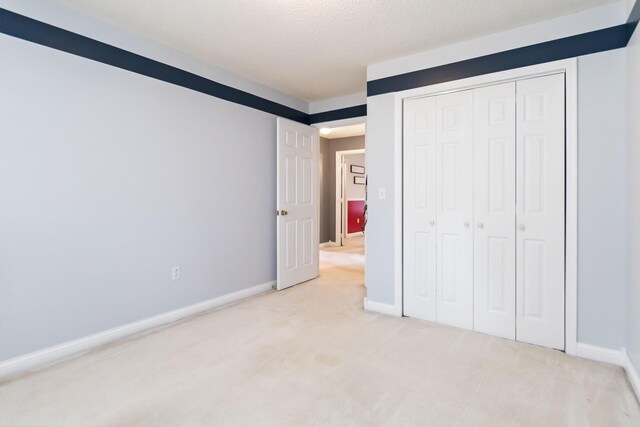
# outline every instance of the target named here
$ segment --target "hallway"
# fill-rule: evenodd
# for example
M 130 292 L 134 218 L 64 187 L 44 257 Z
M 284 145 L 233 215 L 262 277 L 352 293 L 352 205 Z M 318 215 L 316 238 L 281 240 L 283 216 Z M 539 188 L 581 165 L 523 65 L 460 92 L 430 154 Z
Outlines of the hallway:
M 564 355 L 564 353 L 408 318 L 396 318 L 363 311 L 363 238 L 353 238 L 344 247 L 321 250 L 321 276 L 317 279 L 281 292 L 270 292 L 73 358 L 64 362 L 0 384 L 0 425 L 426 425 L 610 425 L 639 425 L 640 409 L 621 368 Z

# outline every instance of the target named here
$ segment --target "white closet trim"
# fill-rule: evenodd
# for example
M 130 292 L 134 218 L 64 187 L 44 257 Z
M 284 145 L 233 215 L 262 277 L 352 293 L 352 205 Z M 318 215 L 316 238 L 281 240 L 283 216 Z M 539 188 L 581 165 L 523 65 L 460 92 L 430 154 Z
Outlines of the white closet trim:
M 403 175 L 402 160 L 403 156 L 402 143 L 402 129 L 403 123 L 402 108 L 404 99 L 447 93 L 528 78 L 537 77 L 561 72 L 565 73 L 566 107 L 566 213 L 565 288 L 565 353 L 576 356 L 577 330 L 577 163 L 577 58 L 564 60 L 552 62 L 500 72 L 403 91 L 395 93 L 394 122 L 394 183 L 394 214 L 395 218 L 394 235 L 394 266 L 395 270 L 394 289 L 394 311 L 402 314 L 403 270 L 403 255 L 402 210 L 403 202 L 402 183 Z

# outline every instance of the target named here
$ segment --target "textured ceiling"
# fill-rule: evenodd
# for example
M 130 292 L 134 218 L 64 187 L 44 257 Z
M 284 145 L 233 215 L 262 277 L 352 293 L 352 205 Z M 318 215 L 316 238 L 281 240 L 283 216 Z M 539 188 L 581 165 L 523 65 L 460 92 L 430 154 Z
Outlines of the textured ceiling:
M 366 90 L 366 65 L 533 23 L 609 3 L 616 0 L 107 0 L 57 0 L 62 4 L 72 7 L 120 27 L 182 51 L 207 62 L 306 101 L 316 101 Z

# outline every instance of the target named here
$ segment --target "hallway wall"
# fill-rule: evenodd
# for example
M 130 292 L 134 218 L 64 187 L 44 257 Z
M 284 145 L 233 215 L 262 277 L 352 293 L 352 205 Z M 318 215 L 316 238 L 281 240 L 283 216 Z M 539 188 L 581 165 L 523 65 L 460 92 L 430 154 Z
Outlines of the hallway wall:
M 353 154 L 345 156 L 345 160 L 347 169 L 347 174 L 345 186 L 345 195 L 346 199 L 365 199 L 365 185 L 357 184 L 354 183 L 354 177 L 360 177 L 367 176 L 360 174 L 350 172 L 351 165 L 365 166 L 365 154 Z

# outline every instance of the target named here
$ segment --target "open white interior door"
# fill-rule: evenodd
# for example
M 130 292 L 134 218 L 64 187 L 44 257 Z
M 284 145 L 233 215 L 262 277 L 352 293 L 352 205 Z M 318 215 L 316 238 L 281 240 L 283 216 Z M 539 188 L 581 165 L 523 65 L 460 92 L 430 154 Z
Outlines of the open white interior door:
M 319 225 L 318 221 L 319 211 L 318 188 L 318 132 L 315 128 L 278 117 L 277 122 L 277 281 L 277 289 L 281 290 L 316 277 L 319 271 Z

